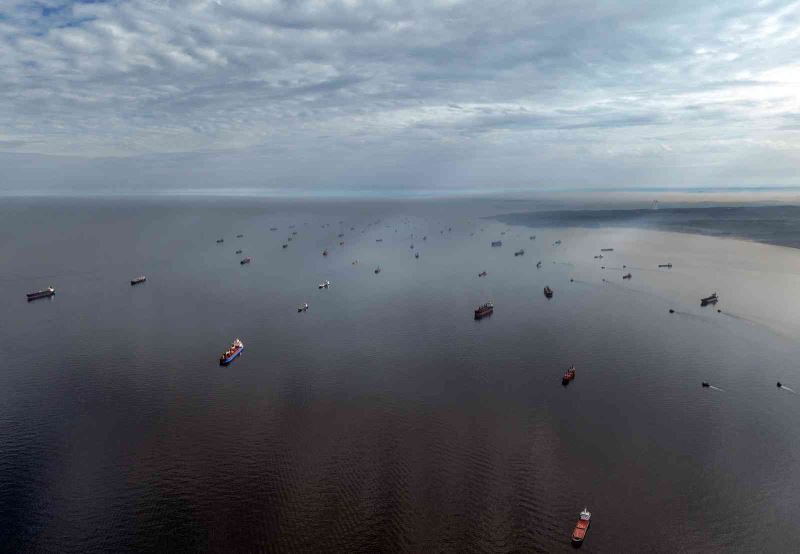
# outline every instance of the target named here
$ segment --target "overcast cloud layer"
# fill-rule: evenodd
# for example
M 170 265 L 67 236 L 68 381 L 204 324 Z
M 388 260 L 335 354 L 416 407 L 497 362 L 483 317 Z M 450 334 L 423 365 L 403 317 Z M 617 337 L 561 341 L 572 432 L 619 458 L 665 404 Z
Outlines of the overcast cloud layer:
M 256 187 L 268 190 L 485 190 L 578 187 L 777 185 L 798 184 L 800 123 L 800 2 L 588 1 L 380 1 L 134 0 L 128 1 L 0 0 L 0 190 L 101 188 L 105 190 L 146 190 Z

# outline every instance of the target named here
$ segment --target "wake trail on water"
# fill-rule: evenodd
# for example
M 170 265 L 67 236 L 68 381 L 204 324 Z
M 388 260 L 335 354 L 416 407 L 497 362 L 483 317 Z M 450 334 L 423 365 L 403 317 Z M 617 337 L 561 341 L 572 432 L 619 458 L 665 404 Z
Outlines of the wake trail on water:
M 794 394 L 797 394 L 797 392 L 790 388 L 782 385 L 780 388 L 784 390 L 788 391 Z
M 724 392 L 724 389 L 719 388 L 712 385 L 709 385 L 709 388 L 716 391 Z

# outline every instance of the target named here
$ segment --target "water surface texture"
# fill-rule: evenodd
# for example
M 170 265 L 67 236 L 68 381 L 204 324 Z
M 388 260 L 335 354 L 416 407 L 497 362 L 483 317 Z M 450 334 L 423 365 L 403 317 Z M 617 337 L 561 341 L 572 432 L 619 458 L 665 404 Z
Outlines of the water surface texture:
M 800 250 L 743 241 L 649 230 L 510 225 L 487 218 L 510 210 L 493 202 L 315 203 L 237 199 L 147 200 L 45 200 L 6 200 L 0 209 L 0 463 L 0 552 L 148 552 L 181 551 L 450 552 L 571 551 L 569 536 L 582 507 L 594 513 L 583 552 L 792 551 L 798 534 L 800 447 L 800 373 L 798 369 Z M 245 342 L 244 354 L 227 368 L 218 366 L 218 356 L 236 336 Z M 53 285 L 56 297 L 27 303 L 24 293 Z M 496 306 L 493 316 L 475 322 L 472 309 L 490 299 Z M 719 305 L 702 309 L 698 300 L 717 290 Z M 560 375 L 575 363 L 578 377 L 563 388 Z M 133 288 L 128 281 L 142 273 L 149 280 Z M 550 301 L 541 292 L 546 284 L 556 292 Z

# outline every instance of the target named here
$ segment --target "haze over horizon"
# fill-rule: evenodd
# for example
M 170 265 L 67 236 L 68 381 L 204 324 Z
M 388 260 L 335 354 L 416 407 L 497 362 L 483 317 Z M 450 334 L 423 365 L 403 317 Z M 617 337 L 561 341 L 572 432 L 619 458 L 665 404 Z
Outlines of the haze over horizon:
M 584 188 L 787 186 L 797 184 L 800 119 L 800 2 L 736 1 L 698 6 L 696 2 L 560 2 L 418 1 L 257 2 L 252 0 L 132 1 L 3 0 L 0 13 L 0 192 L 131 191 L 252 189 L 282 193 L 336 194 L 342 191 L 433 191 L 525 191 Z

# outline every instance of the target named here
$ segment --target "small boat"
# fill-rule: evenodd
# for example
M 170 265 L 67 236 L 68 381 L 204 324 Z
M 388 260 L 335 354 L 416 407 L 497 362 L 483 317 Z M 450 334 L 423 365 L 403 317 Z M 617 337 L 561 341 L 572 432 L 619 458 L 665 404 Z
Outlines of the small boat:
M 524 255 L 525 252 L 524 249 L 517 250 L 519 251 L 514 252 L 514 256 L 520 256 Z
M 300 312 L 304 312 L 308 310 L 309 305 L 306 303 L 299 306 L 297 311 Z
M 414 245 L 412 243 L 410 246 L 410 249 L 414 249 Z
M 475 319 L 480 319 L 493 313 L 493 305 L 491 302 L 487 302 L 474 310 L 474 315 Z
M 242 234 L 238 234 L 237 233 L 236 238 L 243 238 L 244 235 Z
M 271 227 L 270 230 L 271 231 L 275 231 L 279 228 L 275 227 Z
M 535 235 L 531 235 L 529 238 L 529 240 L 535 240 L 536 238 L 536 236 Z
M 782 387 L 782 385 L 780 381 L 777 382 L 777 387 L 780 388 Z
M 604 257 L 601 255 L 596 255 L 595 254 L 594 259 L 601 259 Z
M 658 267 L 661 268 L 672 268 L 672 264 L 670 263 L 666 263 L 668 264 L 659 264 Z
M 601 252 L 610 252 L 614 250 L 613 248 L 603 248 L 602 247 Z
M 504 231 L 499 234 L 504 235 L 507 233 Z
M 351 265 L 356 265 L 358 264 L 358 260 L 356 259 L 355 261 L 354 259 Z
M 379 266 L 375 268 L 374 272 L 375 274 L 379 274 L 381 271 L 381 270 L 380 266 Z
M 345 243 L 344 241 L 340 241 L 339 244 L 339 246 L 343 246 Z
M 320 289 L 326 288 L 325 289 L 329 288 L 331 284 L 330 281 L 326 281 L 328 280 L 321 282 L 318 286 L 319 290 Z
M 622 276 L 623 279 L 631 279 L 632 277 L 631 273 L 628 273 Z
M 424 241 L 428 240 L 427 239 L 427 236 L 423 236 L 422 239 Z
M 251 258 L 250 257 L 246 257 L 240 261 L 240 264 L 243 265 L 249 264 L 251 262 Z
M 487 272 L 485 271 L 483 271 L 478 274 L 479 277 L 485 277 L 487 274 Z
M 297 231 L 293 231 L 292 234 L 294 236 L 295 236 L 299 233 Z
M 502 241 L 498 240 L 499 241 L 492 241 L 491 244 L 492 247 L 498 247 L 502 246 Z
M 288 244 L 283 244 L 282 247 L 284 249 L 286 249 L 288 246 Z
M 240 249 L 239 249 L 235 251 L 235 254 L 241 254 L 243 251 Z
M 713 293 L 713 294 L 707 297 L 701 299 L 701 306 L 705 306 L 711 304 L 716 304 L 719 298 L 716 292 Z
M 28 302 L 29 301 L 37 299 L 50 297 L 55 294 L 55 290 L 52 286 L 48 287 L 48 288 L 30 293 L 26 294 Z
M 240 355 L 244 348 L 242 341 L 237 338 L 233 342 L 229 349 L 224 352 L 220 357 L 220 365 L 227 365 Z
M 554 242 L 554 246 L 557 246 L 561 244 L 561 240 L 557 240 Z
M 710 385 L 709 383 L 704 381 L 704 382 L 701 383 L 701 386 L 706 388 L 709 387 L 710 387 Z
M 548 298 L 552 298 L 553 294 L 553 292 L 551 288 L 549 286 L 545 286 L 544 289 L 544 295 Z
M 326 249 L 324 249 L 322 253 L 323 256 L 327 256 L 328 254 L 328 250 Z
M 584 540 L 590 524 L 591 513 L 585 508 L 580 514 L 578 522 L 576 524 L 571 537 L 573 543 L 579 544 Z
M 224 241 L 224 239 L 220 238 L 221 239 L 217 239 L 216 242 L 216 243 L 220 244 L 218 243 L 223 243 Z
M 415 255 L 415 259 L 418 259 L 419 257 L 419 252 L 416 252 Z
M 337 236 L 338 238 L 342 238 L 344 235 L 343 233 L 339 233 Z
M 572 380 L 575 378 L 576 371 L 574 365 L 572 366 L 566 370 L 562 378 L 562 384 L 566 385 L 567 384 Z
M 290 236 L 287 238 L 287 242 L 291 242 L 293 239 L 294 238 Z
M 381 239 L 376 239 L 376 242 L 383 242 L 383 241 L 382 237 Z
M 536 265 L 537 268 L 541 268 L 542 262 L 540 261 L 538 261 Z
M 142 275 L 135 278 L 130 281 L 131 286 L 136 285 L 142 283 L 146 281 L 146 276 Z

